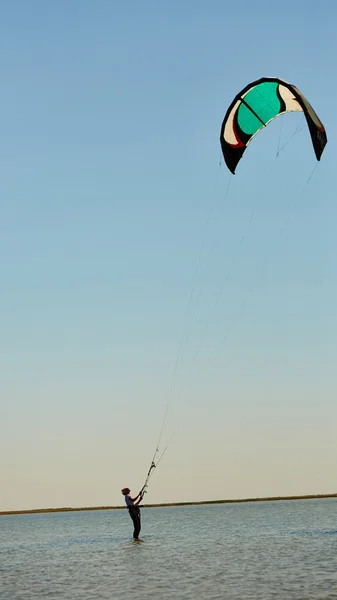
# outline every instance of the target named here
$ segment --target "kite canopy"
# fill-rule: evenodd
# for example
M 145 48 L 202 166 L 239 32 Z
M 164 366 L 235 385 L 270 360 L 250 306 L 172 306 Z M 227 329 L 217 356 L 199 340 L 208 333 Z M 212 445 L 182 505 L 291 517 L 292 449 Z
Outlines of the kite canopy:
M 324 126 L 307 100 L 295 86 L 277 78 L 268 78 L 264 77 L 248 85 L 236 96 L 228 109 L 222 125 L 220 139 L 224 159 L 230 171 L 234 174 L 236 167 L 252 138 L 271 121 L 278 116 L 287 112 L 298 111 L 303 111 L 308 125 L 316 157 L 319 161 L 327 142 L 327 138 Z

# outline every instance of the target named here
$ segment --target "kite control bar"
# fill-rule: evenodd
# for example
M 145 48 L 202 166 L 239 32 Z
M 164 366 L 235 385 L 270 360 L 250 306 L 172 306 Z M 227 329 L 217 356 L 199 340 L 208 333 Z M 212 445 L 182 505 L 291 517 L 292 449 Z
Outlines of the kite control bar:
M 145 482 L 142 488 L 140 493 L 143 495 L 143 494 L 147 493 L 146 490 L 148 483 L 149 480 L 153 469 L 157 467 L 156 466 L 154 462 L 153 460 L 148 471 Z

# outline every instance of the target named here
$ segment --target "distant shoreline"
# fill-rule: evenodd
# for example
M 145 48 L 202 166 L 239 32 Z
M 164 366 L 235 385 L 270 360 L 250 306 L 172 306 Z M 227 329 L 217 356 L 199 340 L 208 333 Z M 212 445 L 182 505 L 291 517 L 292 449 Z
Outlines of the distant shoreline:
M 281 496 L 256 498 L 236 499 L 214 500 L 191 502 L 162 503 L 158 504 L 145 504 L 143 508 L 151 508 L 185 506 L 209 505 L 257 502 L 285 501 L 298 500 L 320 499 L 337 498 L 337 493 L 333 493 L 331 494 L 324 494 L 293 496 Z M 73 512 L 85 511 L 108 510 L 120 510 L 126 508 L 123 506 L 97 506 L 93 507 L 83 507 L 77 508 L 67 507 L 55 508 L 18 510 L 10 511 L 0 511 L 0 516 L 17 515 L 29 514 L 48 513 Z

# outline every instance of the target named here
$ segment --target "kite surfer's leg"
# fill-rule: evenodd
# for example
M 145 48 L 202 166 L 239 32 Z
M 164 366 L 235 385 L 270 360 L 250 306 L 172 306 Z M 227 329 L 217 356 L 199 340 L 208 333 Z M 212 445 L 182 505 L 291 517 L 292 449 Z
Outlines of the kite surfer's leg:
M 133 539 L 138 539 L 141 527 L 140 510 L 135 508 L 129 510 L 131 518 L 133 522 L 134 526 Z

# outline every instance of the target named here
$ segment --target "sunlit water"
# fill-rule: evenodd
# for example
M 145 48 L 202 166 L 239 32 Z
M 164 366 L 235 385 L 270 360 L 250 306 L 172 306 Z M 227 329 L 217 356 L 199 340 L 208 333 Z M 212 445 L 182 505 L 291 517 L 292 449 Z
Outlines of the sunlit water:
M 83 600 L 111 599 L 116 600 L 147 600 L 294 599 L 337 599 L 337 500 L 314 500 L 142 509 L 142 543 L 132 542 L 132 522 L 126 510 L 74 512 L 0 517 L 0 600 L 56 599 Z

